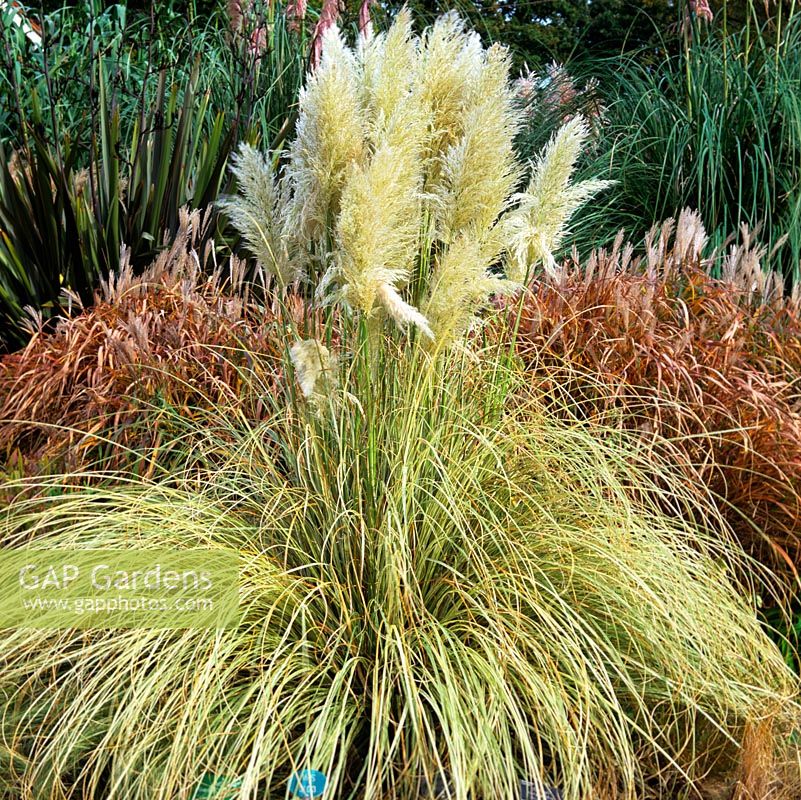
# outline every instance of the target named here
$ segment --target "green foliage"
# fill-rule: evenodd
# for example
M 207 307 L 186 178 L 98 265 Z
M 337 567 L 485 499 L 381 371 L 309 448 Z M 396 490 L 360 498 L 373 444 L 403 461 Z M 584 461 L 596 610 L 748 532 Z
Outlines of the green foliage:
M 155 105 L 134 127 L 131 143 L 124 151 L 120 139 L 119 110 L 106 100 L 106 82 L 102 62 L 99 75 L 100 104 L 97 135 L 88 171 L 75 170 L 76 149 L 66 142 L 64 147 L 50 147 L 31 131 L 28 139 L 34 143 L 26 162 L 13 174 L 0 148 L 0 223 L 4 234 L 0 243 L 0 314 L 8 326 L 8 343 L 21 340 L 22 332 L 17 326 L 27 305 L 48 316 L 58 309 L 62 289 L 72 290 L 85 305 L 91 303 L 98 280 L 119 269 L 121 244 L 129 245 L 134 265 L 149 264 L 164 235 L 176 231 L 181 206 L 203 207 L 215 198 L 220 187 L 226 159 L 237 132 L 220 112 L 212 118 L 207 97 L 196 96 L 196 73 L 183 88 L 183 101 L 178 105 L 178 86 L 168 89 L 163 74 L 159 81 Z
M 173 41 L 171 53 L 163 28 L 143 33 L 140 27 L 126 28 L 123 11 L 89 20 L 89 31 L 62 31 L 31 64 L 8 47 L 7 99 L 15 105 L 7 145 L 17 148 L 13 161 L 5 147 L 0 155 L 0 318 L 4 322 L 0 345 L 13 346 L 26 338 L 20 326 L 26 305 L 48 317 L 58 311 L 63 288 L 75 292 L 84 304 L 90 303 L 98 280 L 119 268 L 121 245 L 130 249 L 131 263 L 138 269 L 151 261 L 164 240 L 177 230 L 180 207 L 201 208 L 215 201 L 225 177 L 225 164 L 234 143 L 240 138 L 273 140 L 289 121 L 303 74 L 302 35 L 289 32 L 281 7 L 274 6 L 264 55 L 251 49 L 248 32 L 227 41 L 223 32 L 210 27 Z
M 683 207 L 698 208 L 714 245 L 720 245 L 745 222 L 769 248 L 779 247 L 771 267 L 781 270 L 788 281 L 799 282 L 801 254 L 801 106 L 797 89 L 801 81 L 801 17 L 795 16 L 778 35 L 775 29 L 748 27 L 728 35 L 696 29 L 683 52 L 650 66 L 633 57 L 600 62 L 575 69 L 578 83 L 590 71 L 599 77 L 599 101 L 606 107 L 598 127 L 595 157 L 585 163 L 586 174 L 617 179 L 618 183 L 577 225 L 580 249 L 611 240 L 622 226 L 638 234 L 665 217 L 676 217 Z M 537 124 L 531 124 L 530 148 L 534 148 L 543 136 Z M 536 123 L 544 121 L 535 113 Z
M 43 47 L 34 46 L 11 21 L 8 15 L 0 16 L 0 26 L 6 43 L 0 56 L 5 68 L 0 84 L 0 105 L 5 123 L 0 129 L 0 138 L 19 145 L 24 139 L 23 128 L 27 122 L 41 126 L 48 142 L 68 136 L 82 147 L 89 147 L 92 113 L 97 111 L 96 77 L 98 59 L 104 59 L 124 119 L 133 119 L 141 102 L 142 89 L 149 73 L 170 69 L 176 79 L 184 72 L 187 59 L 191 63 L 189 30 L 186 22 L 172 14 L 165 3 L 151 22 L 145 15 L 129 14 L 126 4 L 111 5 L 100 11 L 95 10 L 94 3 L 88 1 L 72 6 L 65 5 L 45 15 L 42 21 Z M 211 42 L 214 23 L 201 32 Z
M 67 160 L 58 164 L 51 153 L 40 141 L 36 141 L 29 171 L 16 181 L 6 165 L 5 152 L 0 144 L 0 224 L 2 232 L 0 239 L 0 319 L 2 323 L 0 341 L 14 339 L 13 325 L 23 316 L 25 306 L 50 311 L 57 300 L 63 284 L 69 286 L 81 297 L 89 300 L 97 275 L 94 265 L 85 261 L 81 249 L 82 236 L 72 199 L 72 176 L 71 153 L 62 154 Z
M 662 0 L 646 0 L 640 3 L 628 3 L 621 0 L 546 0 L 536 3 L 529 0 L 412 0 L 407 4 L 418 18 L 429 19 L 454 8 L 469 21 L 471 27 L 480 32 L 486 43 L 501 42 L 511 48 L 517 68 L 526 64 L 533 68 L 539 67 L 553 59 L 563 61 L 580 53 L 605 54 L 635 49 L 659 43 L 659 32 L 677 20 L 677 9 Z M 405 4 L 400 2 L 390 2 L 387 7 L 395 11 Z
M 778 646 L 787 665 L 797 674 L 801 674 L 801 598 L 797 593 L 787 607 L 773 606 L 767 609 L 760 614 L 768 633 Z

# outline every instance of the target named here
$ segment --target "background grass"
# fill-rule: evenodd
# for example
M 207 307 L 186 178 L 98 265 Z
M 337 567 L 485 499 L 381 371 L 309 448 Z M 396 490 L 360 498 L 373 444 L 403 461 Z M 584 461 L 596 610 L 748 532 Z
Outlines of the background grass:
M 125 245 L 134 271 L 142 270 L 178 229 L 180 207 L 204 208 L 216 200 L 226 181 L 228 155 L 240 140 L 271 142 L 288 131 L 306 63 L 304 30 L 291 31 L 281 5 L 272 5 L 261 14 L 257 8 L 244 34 L 233 34 L 224 16 L 190 23 L 167 13 L 166 19 L 137 16 L 129 26 L 123 7 L 113 7 L 96 17 L 83 8 L 64 10 L 46 19 L 43 49 L 34 49 L 6 19 L 4 26 L 5 69 L 4 74 L 5 130 L 0 130 L 0 315 L 0 347 L 13 348 L 27 340 L 21 325 L 28 316 L 27 306 L 46 320 L 64 310 L 63 290 L 74 293 L 83 304 L 90 305 L 100 281 L 119 269 L 121 247 Z M 263 54 L 250 47 L 251 31 L 269 30 Z
M 699 211 L 715 247 L 739 240 L 742 223 L 750 226 L 773 254 L 769 266 L 782 272 L 789 288 L 801 280 L 801 153 L 799 146 L 801 127 L 801 20 L 796 14 L 778 28 L 775 21 L 728 31 L 719 20 L 709 31 L 696 22 L 691 34 L 687 33 L 679 51 L 654 62 L 647 53 L 598 60 L 578 59 L 566 69 L 575 76 L 559 99 L 543 104 L 544 89 L 534 93 L 531 125 L 523 139 L 524 147 L 538 148 L 546 131 L 571 113 L 582 112 L 597 117 L 595 146 L 584 162 L 584 174 L 618 181 L 598 202 L 578 216 L 574 226 L 576 247 L 585 252 L 600 243 L 609 243 L 622 227 L 635 239 L 654 224 L 688 207 Z M 593 79 L 588 91 L 576 92 Z
M 685 214 L 675 230 L 668 224 L 649 240 L 645 255 L 620 240 L 612 251 L 594 252 L 585 262 L 568 262 L 559 278 L 534 281 L 525 297 L 517 337 L 534 382 L 545 386 L 583 418 L 611 418 L 658 445 L 668 444 L 674 460 L 687 471 L 688 480 L 717 495 L 721 512 L 738 532 L 744 547 L 787 575 L 792 589 L 801 557 L 801 429 L 797 411 L 801 394 L 801 321 L 799 303 L 781 296 L 766 297 L 751 291 L 752 274 L 729 274 L 725 280 L 712 278 L 701 254 L 705 243 Z

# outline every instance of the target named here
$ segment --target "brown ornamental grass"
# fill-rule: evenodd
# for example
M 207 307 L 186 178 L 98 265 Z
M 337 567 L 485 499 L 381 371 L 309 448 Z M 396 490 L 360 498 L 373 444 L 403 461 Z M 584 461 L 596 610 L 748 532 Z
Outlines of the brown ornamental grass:
M 0 364 L 0 452 L 7 462 L 28 472 L 56 462 L 74 468 L 112 452 L 117 461 L 158 447 L 161 435 L 160 421 L 179 414 L 184 419 L 214 405 L 237 403 L 257 419 L 264 407 L 259 393 L 268 392 L 278 376 L 282 336 L 277 313 L 260 305 L 245 280 L 244 263 L 234 258 L 217 267 L 214 252 L 205 234 L 208 218 L 198 212 L 184 215 L 179 235 L 144 273 L 135 277 L 128 264 L 98 291 L 94 305 L 59 321 L 53 331 L 38 325 L 24 350 L 4 356 Z M 143 410 L 153 411 L 144 422 Z
M 747 549 L 769 563 L 795 572 L 801 556 L 801 306 L 798 296 L 786 297 L 777 276 L 763 272 L 759 264 L 766 254 L 750 241 L 722 256 L 720 279 L 709 277 L 711 261 L 700 257 L 706 238 L 697 216 L 686 211 L 675 226 L 671 220 L 647 236 L 644 256 L 637 256 L 621 235 L 610 250 L 598 250 L 584 263 L 575 256 L 564 264 L 557 278 L 534 280 L 523 303 L 518 340 L 525 362 L 547 389 L 568 397 L 575 411 L 585 416 L 616 416 L 617 422 L 669 447 L 673 458 L 686 470 L 688 483 L 709 489 Z

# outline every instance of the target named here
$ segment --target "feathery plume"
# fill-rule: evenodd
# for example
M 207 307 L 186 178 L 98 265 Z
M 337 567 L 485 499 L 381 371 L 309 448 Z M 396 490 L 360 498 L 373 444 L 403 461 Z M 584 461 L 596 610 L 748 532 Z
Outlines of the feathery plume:
M 742 223 L 740 231 L 740 243 L 732 244 L 721 265 L 722 278 L 742 291 L 757 303 L 770 303 L 777 297 L 781 298 L 784 292 L 784 280 L 773 271 L 764 269 L 763 262 L 768 254 L 767 247 L 758 242 L 746 223 Z
M 678 257 L 684 260 L 697 261 L 700 257 L 703 249 L 708 242 L 708 238 L 700 213 L 696 210 L 685 208 L 680 212 L 677 225 L 675 243 Z
M 324 49 L 320 66 L 310 77 L 300 96 L 295 138 L 290 147 L 290 156 L 286 175 L 294 190 L 292 210 L 287 219 L 287 231 L 298 231 L 312 241 L 320 238 L 339 209 L 339 200 L 348 171 L 353 163 L 361 163 L 366 157 L 364 134 L 366 126 L 360 94 L 360 75 L 354 54 L 347 48 L 337 27 L 332 24 L 324 33 Z
M 703 19 L 708 22 L 712 22 L 714 18 L 714 15 L 709 5 L 708 0 L 689 0 L 690 9 L 696 18 Z
M 243 25 L 243 13 L 242 0 L 228 0 L 227 5 L 227 10 L 229 19 L 229 23 L 232 30 L 237 33 L 241 32 Z
M 660 224 L 655 224 L 647 233 L 644 240 L 645 250 L 645 274 L 652 280 L 671 280 L 689 268 L 701 268 L 703 251 L 708 242 L 708 238 L 700 214 L 694 210 L 685 207 L 680 213 L 678 221 L 671 217 L 666 219 Z
M 286 7 L 285 13 L 288 20 L 288 26 L 289 30 L 297 32 L 301 29 L 302 22 L 305 18 L 307 9 L 307 0 L 289 0 Z
M 260 0 L 228 0 L 227 7 L 231 29 L 235 36 L 247 40 L 249 53 L 258 57 L 262 55 L 267 46 L 267 25 L 265 17 L 266 8 L 265 3 Z
M 249 145 L 242 144 L 232 160 L 232 170 L 239 185 L 240 194 L 221 200 L 219 205 L 227 214 L 232 224 L 239 232 L 264 269 L 275 277 L 283 288 L 302 277 L 302 268 L 289 257 L 288 244 L 291 239 L 285 235 L 283 218 L 287 207 L 287 198 L 277 179 L 268 154 L 261 154 Z
M 470 99 L 476 96 L 470 91 L 481 72 L 484 58 L 481 40 L 476 32 L 465 32 L 463 20 L 454 12 L 449 12 L 439 18 L 421 37 L 421 57 L 419 63 L 419 88 L 423 102 L 433 111 L 432 130 L 432 155 L 444 152 L 452 144 L 458 141 L 464 130 L 464 114 Z M 440 173 L 434 159 L 429 181 L 433 186 Z
M 497 249 L 470 235 L 461 234 L 436 261 L 431 281 L 430 292 L 422 308 L 437 342 L 445 346 L 453 344 L 478 323 L 478 313 L 492 294 L 507 294 L 516 287 L 511 282 L 491 273 L 489 267 L 497 257 Z
M 411 35 L 411 17 L 404 11 L 387 34 L 361 43 L 359 54 L 370 154 L 361 162 L 352 162 L 344 180 L 334 231 L 335 254 L 317 289 L 317 298 L 324 302 L 340 300 L 368 317 L 381 310 L 403 328 L 414 325 L 430 336 L 430 330 L 423 316 L 401 297 L 400 290 L 405 286 L 419 249 L 421 221 L 421 192 L 430 119 L 430 114 L 415 91 L 417 46 Z
M 447 148 L 442 159 L 442 181 L 435 190 L 438 197 L 437 212 L 440 219 L 440 235 L 447 241 L 460 232 L 472 228 L 479 236 L 489 230 L 505 207 L 509 197 L 520 177 L 520 169 L 515 155 L 514 140 L 519 128 L 520 115 L 515 106 L 514 93 L 509 79 L 510 57 L 507 49 L 496 44 L 482 54 L 477 71 L 468 87 L 469 100 L 464 111 L 461 137 Z
M 339 296 L 351 307 L 367 315 L 390 297 L 391 305 L 384 308 L 395 318 L 408 316 L 408 321 L 416 321 L 409 312 L 397 313 L 397 290 L 407 282 L 418 248 L 420 221 L 420 186 L 422 177 L 418 142 L 413 135 L 404 140 L 399 136 L 394 136 L 395 142 L 388 141 L 377 150 L 366 166 L 353 165 L 342 195 L 341 211 L 337 223 L 335 239 L 337 244 L 337 275 L 340 286 Z
M 383 310 L 404 330 L 411 325 L 415 326 L 428 338 L 433 340 L 435 336 L 426 317 L 416 308 L 403 300 L 394 287 L 385 283 L 380 285 L 377 290 L 377 297 Z
M 519 205 L 504 216 L 502 223 L 509 254 L 506 275 L 515 282 L 523 282 L 530 268 L 541 263 L 549 275 L 556 275 L 556 264 L 553 253 L 568 231 L 567 225 L 571 216 L 577 209 L 598 192 L 610 185 L 610 181 L 590 180 L 571 185 L 571 180 L 581 148 L 589 133 L 588 125 L 581 117 L 577 117 L 560 128 L 533 167 L 530 183 L 525 191 L 514 195 L 513 199 Z
M 371 120 L 380 125 L 384 121 L 391 119 L 402 105 L 413 103 L 418 107 L 418 114 L 422 113 L 423 104 L 419 92 L 415 91 L 416 85 L 419 54 L 418 41 L 413 37 L 411 15 L 408 8 L 403 8 L 399 13 L 388 31 L 360 41 L 359 57 L 361 66 L 365 104 L 368 108 Z
M 360 7 L 358 19 L 358 28 L 361 36 L 365 39 L 370 39 L 373 35 L 372 21 L 370 9 L 375 4 L 376 0 L 362 0 Z
M 313 339 L 294 342 L 290 349 L 290 357 L 302 394 L 306 399 L 316 403 L 322 402 L 326 397 L 330 397 L 336 385 L 336 373 L 338 362 L 336 355 L 331 353 L 319 340 Z
M 484 50 L 477 33 L 467 31 L 457 14 L 445 14 L 419 38 L 413 35 L 409 10 L 403 10 L 387 33 L 360 37 L 356 50 L 347 47 L 335 23 L 339 0 L 325 0 L 318 32 L 324 39 L 321 62 L 302 92 L 295 137 L 281 181 L 246 148 L 235 164 L 247 201 L 227 204 L 234 223 L 260 258 L 285 283 L 301 275 L 300 264 L 316 284 L 315 296 L 321 304 L 340 303 L 348 310 L 380 322 L 389 318 L 403 329 L 415 326 L 428 338 L 451 344 L 475 325 L 478 311 L 492 297 L 522 282 L 529 267 L 540 262 L 554 272 L 553 250 L 559 245 L 573 211 L 608 182 L 587 181 L 573 185 L 570 180 L 588 127 L 582 119 L 573 120 L 559 131 L 535 165 L 527 190 L 512 195 L 522 173 L 513 147 L 522 114 L 509 75 L 509 53 L 500 45 Z M 501 256 L 506 258 L 507 280 L 494 272 Z M 362 9 L 367 15 L 372 0 L 365 0 Z
M 320 66 L 322 59 L 322 55 L 325 48 L 327 32 L 332 28 L 336 27 L 342 8 L 342 0 L 323 0 L 323 4 L 321 9 L 319 18 L 312 37 L 310 64 L 312 70 L 316 70 Z

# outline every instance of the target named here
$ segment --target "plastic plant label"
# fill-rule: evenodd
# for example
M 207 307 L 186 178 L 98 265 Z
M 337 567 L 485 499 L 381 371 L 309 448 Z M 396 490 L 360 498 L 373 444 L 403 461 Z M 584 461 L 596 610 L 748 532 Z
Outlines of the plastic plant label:
M 320 797 L 325 791 L 327 780 L 325 774 L 317 770 L 313 770 L 305 769 L 293 774 L 289 782 L 289 791 L 297 797 L 305 799 Z
M 242 783 L 242 778 L 232 778 L 206 773 L 192 795 L 192 800 L 235 800 Z
M 555 787 L 539 784 L 533 781 L 520 780 L 520 800 L 563 800 L 561 790 Z

